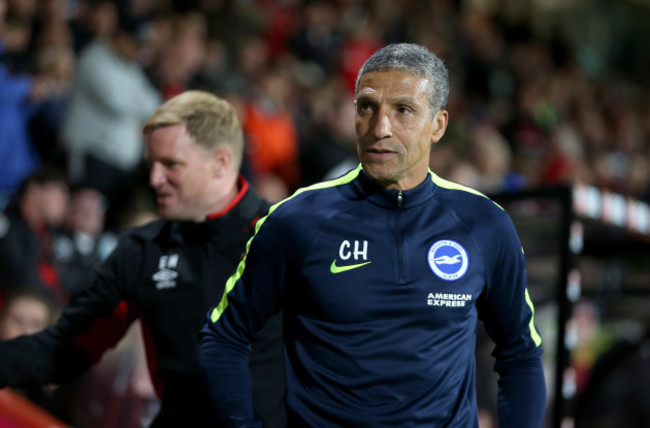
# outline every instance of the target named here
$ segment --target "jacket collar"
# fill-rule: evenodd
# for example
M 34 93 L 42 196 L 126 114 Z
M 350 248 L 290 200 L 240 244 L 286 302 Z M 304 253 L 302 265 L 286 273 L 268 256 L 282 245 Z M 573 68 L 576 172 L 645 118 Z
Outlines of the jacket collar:
M 244 176 L 239 175 L 237 180 L 237 184 L 239 188 L 237 195 L 233 199 L 225 208 L 217 212 L 209 214 L 207 218 L 210 220 L 216 219 L 222 217 L 232 210 L 244 197 L 248 193 L 249 187 L 249 183 L 242 177 Z
M 233 227 L 237 227 L 235 222 L 240 222 L 242 228 L 253 226 L 260 212 L 263 212 L 263 208 L 268 208 L 269 204 L 260 198 L 249 185 L 247 181 L 240 175 L 238 179 L 239 190 L 234 199 L 229 203 L 227 207 L 220 211 L 209 215 L 206 221 L 200 223 L 171 221 L 169 223 L 170 230 L 169 237 L 172 242 L 180 243 L 194 241 L 205 241 L 207 237 L 213 240 L 218 240 L 222 233 L 230 231 Z
M 415 188 L 403 191 L 384 188 L 378 184 L 370 177 L 362 169 L 359 174 L 356 180 L 352 182 L 353 188 L 359 197 L 379 206 L 390 209 L 407 209 L 425 202 L 433 196 L 436 187 L 432 179 L 431 172 L 429 172 L 423 182 Z

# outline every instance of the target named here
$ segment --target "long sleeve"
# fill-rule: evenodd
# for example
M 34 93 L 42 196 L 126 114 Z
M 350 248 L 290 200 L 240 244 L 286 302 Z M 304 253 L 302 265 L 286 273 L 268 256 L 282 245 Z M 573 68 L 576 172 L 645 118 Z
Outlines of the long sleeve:
M 86 355 L 69 341 L 58 340 L 55 328 L 30 336 L 24 336 L 8 341 L 0 343 L 0 387 L 11 386 L 24 386 L 38 384 L 56 383 L 70 379 L 75 375 L 81 373 L 89 367 L 90 361 Z
M 133 259 L 130 255 L 124 255 L 119 249 L 103 264 L 95 278 L 93 285 L 87 289 L 64 310 L 56 324 L 39 333 L 0 343 L 0 387 L 9 386 L 22 386 L 32 384 L 58 383 L 67 380 L 84 371 L 92 364 L 98 361 L 100 356 L 108 349 L 116 345 L 134 319 L 135 313 L 122 303 L 125 299 L 122 286 L 124 282 L 121 256 Z
M 539 358 L 534 357 L 529 360 L 523 360 L 517 365 L 512 364 L 502 366 L 499 370 L 498 414 L 500 427 L 541 427 L 544 417 L 546 398 L 546 391 L 542 364 Z
M 534 307 L 526 286 L 525 257 L 515 230 L 508 217 L 504 215 L 495 229 L 501 231 L 500 238 L 489 239 L 493 250 L 485 253 L 488 288 L 480 303 L 479 314 L 485 323 L 486 329 L 496 345 L 493 354 L 496 360 L 495 369 L 499 375 L 498 386 L 498 414 L 500 427 L 540 427 L 543 421 L 546 402 L 546 390 L 542 362 L 542 339 L 534 323 Z
M 42 332 L 28 336 L 24 336 L 8 341 L 0 342 L 0 387 L 9 386 L 24 386 L 38 384 L 58 383 L 70 380 L 75 376 L 84 372 L 93 364 L 97 363 L 105 351 L 116 345 L 123 336 L 134 319 L 134 312 L 128 310 L 126 304 L 121 304 L 108 316 L 97 317 L 91 324 L 90 329 L 73 333 L 85 325 L 75 313 L 81 309 L 87 314 L 83 317 L 90 315 L 87 310 L 74 306 L 67 307 L 60 322 Z
M 208 389 L 212 406 L 220 423 L 225 427 L 261 427 L 261 423 L 255 420 L 253 411 L 252 390 L 248 366 L 250 348 L 246 346 L 238 346 L 218 333 L 207 324 L 201 332 L 201 341 L 199 351 L 199 360 L 203 377 Z
M 284 252 L 278 248 L 278 243 L 283 242 L 270 235 L 270 229 L 263 225 L 268 217 L 258 221 L 257 233 L 249 245 L 249 250 L 235 272 L 227 281 L 223 297 L 208 314 L 208 320 L 200 335 L 199 361 L 202 373 L 208 389 L 212 406 L 220 423 L 228 427 L 241 427 L 262 426 L 254 417 L 249 367 L 249 354 L 257 332 L 273 314 L 279 311 L 281 291 L 286 260 L 280 255 Z

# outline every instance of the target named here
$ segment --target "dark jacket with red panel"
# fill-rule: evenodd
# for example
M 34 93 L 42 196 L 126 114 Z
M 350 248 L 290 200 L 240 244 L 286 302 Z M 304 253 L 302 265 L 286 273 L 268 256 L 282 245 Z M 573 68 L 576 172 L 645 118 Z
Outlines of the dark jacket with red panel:
M 241 179 L 242 188 L 237 197 L 227 209 L 202 223 L 159 221 L 123 233 L 116 249 L 100 268 L 92 285 L 64 310 L 59 321 L 44 332 L 0 344 L 0 385 L 20 386 L 65 381 L 85 370 L 99 359 L 105 350 L 117 343 L 133 320 L 139 317 L 142 323 L 150 372 L 156 391 L 161 399 L 161 409 L 152 426 L 159 427 L 198 426 L 213 420 L 200 375 L 197 357 L 198 342 L 197 335 L 204 323 L 204 314 L 223 293 L 223 286 L 236 267 L 245 251 L 246 243 L 253 234 L 255 222 L 267 212 L 268 204 L 262 200 Z M 282 362 L 281 321 L 278 317 L 268 323 L 264 333 L 253 347 L 251 362 L 253 383 L 257 389 L 256 412 L 271 426 L 284 426 L 284 374 Z
M 43 225 L 36 231 L 26 222 L 17 206 L 12 204 L 6 211 L 0 213 L 0 302 L 10 294 L 24 288 L 39 291 L 51 296 L 57 304 L 63 306 L 67 301 L 67 294 L 60 281 L 58 269 L 52 249 L 52 232 L 48 226 Z

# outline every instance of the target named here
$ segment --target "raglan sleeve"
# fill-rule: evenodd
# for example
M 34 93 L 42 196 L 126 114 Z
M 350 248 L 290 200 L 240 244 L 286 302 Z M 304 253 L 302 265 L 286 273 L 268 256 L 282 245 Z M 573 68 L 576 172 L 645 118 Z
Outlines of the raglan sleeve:
M 7 341 L 0 342 L 0 387 L 33 385 L 64 382 L 85 371 L 92 364 L 98 361 L 103 352 L 117 344 L 133 320 L 132 313 L 120 303 L 124 301 L 123 277 L 126 259 L 134 260 L 118 247 L 99 269 L 92 284 L 64 309 L 56 323 L 41 332 Z
M 269 215 L 258 222 L 255 234 L 248 244 L 246 254 L 233 274 L 227 281 L 223 296 L 207 314 L 207 321 L 200 334 L 199 359 L 202 373 L 215 415 L 223 427 L 262 426 L 254 417 L 249 367 L 249 354 L 257 333 L 271 316 L 279 312 L 282 305 L 283 285 L 287 279 L 292 256 L 290 232 L 281 225 L 285 221 Z
M 486 232 L 479 239 L 487 244 L 483 250 L 486 273 L 486 289 L 478 303 L 479 318 L 483 321 L 487 332 L 494 342 L 495 371 L 499 374 L 498 387 L 498 415 L 500 427 L 540 427 L 543 421 L 546 403 L 546 390 L 542 362 L 542 339 L 534 321 L 534 308 L 527 286 L 524 252 L 514 226 L 509 217 L 503 210 L 497 209 Z

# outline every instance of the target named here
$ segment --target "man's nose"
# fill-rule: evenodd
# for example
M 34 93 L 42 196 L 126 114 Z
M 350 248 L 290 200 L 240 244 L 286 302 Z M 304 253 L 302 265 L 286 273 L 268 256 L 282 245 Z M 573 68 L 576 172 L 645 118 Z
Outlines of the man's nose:
M 165 179 L 163 168 L 160 164 L 156 163 L 152 163 L 150 171 L 150 183 L 151 187 L 155 188 L 159 186 L 164 183 Z
M 392 136 L 392 126 L 390 120 L 389 114 L 381 109 L 377 112 L 376 121 L 374 127 L 374 131 L 377 138 L 386 138 Z

